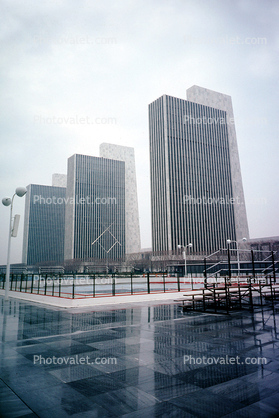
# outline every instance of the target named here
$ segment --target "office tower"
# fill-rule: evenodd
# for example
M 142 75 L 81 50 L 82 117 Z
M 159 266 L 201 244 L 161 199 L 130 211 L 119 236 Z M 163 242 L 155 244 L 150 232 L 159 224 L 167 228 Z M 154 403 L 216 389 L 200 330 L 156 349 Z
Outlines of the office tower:
M 193 253 L 208 254 L 226 246 L 227 239 L 238 240 L 244 237 L 248 238 L 248 228 L 235 131 L 233 123 L 233 115 L 231 97 L 195 86 L 187 90 L 188 101 L 164 95 L 149 105 L 150 164 L 151 176 L 152 243 L 154 251 L 176 250 L 178 245 L 187 245 L 192 242 L 192 249 Z
M 66 198 L 65 227 L 65 241 L 64 254 L 65 260 L 78 259 L 82 260 L 95 259 L 116 259 L 125 256 L 125 163 L 121 161 L 117 161 L 109 159 L 76 154 L 68 159 L 67 189 Z
M 66 174 L 62 174 L 54 173 L 52 176 L 52 186 L 57 187 L 67 187 L 67 176 Z
M 23 245 L 23 251 L 22 262 L 30 265 L 43 264 L 49 262 L 56 264 L 63 262 L 64 258 L 64 239 L 65 217 L 65 202 L 66 188 L 62 187 L 56 187 L 41 185 L 31 184 L 27 186 L 27 191 L 25 203 L 24 228 Z
M 127 254 L 139 252 L 141 250 L 138 203 L 137 190 L 136 171 L 134 149 L 131 147 L 122 146 L 106 143 L 100 144 L 100 157 L 102 157 L 125 162 L 125 212 L 126 250 Z

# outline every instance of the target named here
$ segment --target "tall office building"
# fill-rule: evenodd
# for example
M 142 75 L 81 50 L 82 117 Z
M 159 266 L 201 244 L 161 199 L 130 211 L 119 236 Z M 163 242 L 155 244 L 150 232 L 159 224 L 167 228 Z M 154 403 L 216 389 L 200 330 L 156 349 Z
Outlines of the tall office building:
M 100 144 L 100 157 L 102 157 L 125 162 L 125 220 L 126 242 L 126 252 L 127 254 L 139 252 L 141 250 L 138 203 L 137 190 L 136 173 L 134 149 L 131 147 L 122 146 L 106 143 Z
M 66 197 L 65 226 L 65 241 L 64 254 L 65 260 L 76 259 L 86 260 L 87 259 L 116 259 L 125 256 L 125 163 L 122 161 L 117 161 L 109 159 L 76 154 L 68 159 L 67 190 Z
M 32 184 L 27 186 L 27 191 L 25 203 L 24 228 L 23 245 L 23 251 L 22 262 L 28 265 L 42 264 L 48 262 L 52 262 L 56 265 L 64 261 L 64 239 L 65 217 L 65 202 L 66 188 Z
M 66 174 L 62 174 L 54 173 L 52 176 L 52 186 L 57 187 L 67 187 L 67 176 Z
M 152 243 L 154 251 L 176 250 L 178 245 L 185 245 L 192 243 L 194 253 L 208 254 L 226 246 L 227 239 L 236 240 L 249 236 L 235 130 L 233 122 L 233 114 L 230 96 L 194 86 L 187 91 L 188 101 L 164 95 L 149 105 L 150 166 L 151 176 Z

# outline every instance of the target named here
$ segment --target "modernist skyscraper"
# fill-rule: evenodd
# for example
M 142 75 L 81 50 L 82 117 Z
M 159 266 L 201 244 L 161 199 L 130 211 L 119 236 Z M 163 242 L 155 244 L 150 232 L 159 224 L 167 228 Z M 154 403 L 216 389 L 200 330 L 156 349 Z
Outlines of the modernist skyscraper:
M 92 258 L 97 259 L 103 259 L 107 258 L 114 259 L 123 257 L 125 254 L 125 163 L 122 161 L 117 161 L 109 159 L 76 154 L 68 159 L 67 189 L 66 200 L 65 231 L 65 250 L 64 252 L 65 260 L 76 259 L 80 259 L 84 260 Z
M 188 101 L 164 95 L 149 105 L 150 157 L 151 183 L 152 237 L 153 251 L 163 251 L 176 250 L 178 245 L 185 245 L 192 243 L 194 253 L 208 254 L 226 246 L 227 239 L 238 240 L 249 235 L 234 123 L 231 99 L 230 96 L 194 86 L 187 91 Z
M 65 202 L 66 188 L 32 184 L 27 186 L 27 193 L 25 203 L 24 230 L 23 243 L 23 253 L 22 262 L 28 265 L 43 264 L 47 262 L 52 262 L 55 264 L 63 263 L 64 259 L 64 239 L 65 217 Z
M 113 144 L 104 143 L 100 145 L 100 157 L 108 158 L 125 162 L 125 217 L 126 251 L 127 254 L 139 252 L 141 250 L 138 203 L 137 190 L 136 173 L 134 149 L 131 147 L 121 146 Z

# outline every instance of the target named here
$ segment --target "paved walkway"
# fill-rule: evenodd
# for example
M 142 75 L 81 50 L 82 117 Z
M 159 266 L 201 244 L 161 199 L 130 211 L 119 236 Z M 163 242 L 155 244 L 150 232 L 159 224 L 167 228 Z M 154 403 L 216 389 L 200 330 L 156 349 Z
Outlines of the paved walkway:
M 155 293 L 151 293 L 149 294 L 145 293 L 130 295 L 100 297 L 91 297 L 75 299 L 68 298 L 70 299 L 56 297 L 52 296 L 47 296 L 22 292 L 9 291 L 9 297 L 37 303 L 50 305 L 62 308 L 89 307 L 94 307 L 98 306 L 133 303 L 142 302 L 167 301 L 172 303 L 174 299 L 178 299 L 183 297 L 183 293 L 184 294 L 188 292 L 177 292 Z M 0 297 L 3 296 L 4 298 L 5 291 L 0 289 Z
M 279 370 L 278 329 L 279 325 L 278 306 L 273 309 L 266 307 L 262 310 L 236 312 L 229 315 L 213 315 L 191 312 L 185 313 L 170 300 L 144 301 L 131 301 L 119 304 L 98 306 L 62 308 L 11 298 L 7 302 L 0 296 L 0 326 L 1 332 L 0 355 L 0 417 L 113 417 L 117 416 L 136 417 L 279 417 Z

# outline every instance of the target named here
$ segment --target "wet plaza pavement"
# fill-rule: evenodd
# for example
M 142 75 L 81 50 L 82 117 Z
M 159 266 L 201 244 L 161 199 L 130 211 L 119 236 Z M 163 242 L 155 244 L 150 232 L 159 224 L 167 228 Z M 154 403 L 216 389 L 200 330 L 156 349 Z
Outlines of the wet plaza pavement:
M 14 299 L 5 302 L 2 296 L 0 302 L 0 327 L 1 331 L 0 358 L 0 417 L 117 417 L 279 417 L 279 352 L 278 348 L 279 306 L 258 308 L 251 312 L 247 310 L 234 312 L 229 315 L 216 315 L 193 312 L 184 313 L 176 303 L 150 302 L 70 309 L 60 309 Z

